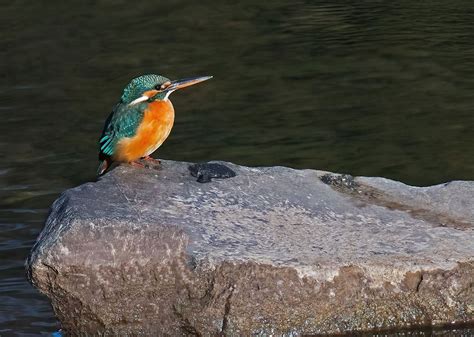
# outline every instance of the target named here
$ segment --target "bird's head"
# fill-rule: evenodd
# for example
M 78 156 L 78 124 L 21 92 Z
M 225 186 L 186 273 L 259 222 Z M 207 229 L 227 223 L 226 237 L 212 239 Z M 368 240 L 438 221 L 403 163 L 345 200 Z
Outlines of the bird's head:
M 172 81 L 165 77 L 153 74 L 145 75 L 133 79 L 124 89 L 121 99 L 122 103 L 129 105 L 133 105 L 147 101 L 149 102 L 159 100 L 167 100 L 170 94 L 176 90 L 193 85 L 212 78 L 212 76 L 209 76 L 190 78 Z

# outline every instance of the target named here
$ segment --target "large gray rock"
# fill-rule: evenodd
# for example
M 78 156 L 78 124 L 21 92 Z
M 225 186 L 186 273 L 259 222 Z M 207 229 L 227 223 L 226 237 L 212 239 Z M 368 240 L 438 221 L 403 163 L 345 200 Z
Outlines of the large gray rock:
M 64 329 L 73 334 L 96 332 L 119 334 L 170 335 L 247 335 L 333 333 L 348 331 L 393 328 L 418 325 L 474 322 L 474 182 L 454 182 L 426 188 L 412 187 L 382 178 L 355 178 L 311 170 L 295 170 L 283 167 L 251 168 L 223 162 L 238 174 L 234 177 L 202 184 L 189 174 L 188 163 L 163 161 L 161 169 L 138 169 L 123 164 L 95 183 L 88 183 L 67 191 L 54 203 L 45 227 L 26 262 L 31 282 L 50 298 Z

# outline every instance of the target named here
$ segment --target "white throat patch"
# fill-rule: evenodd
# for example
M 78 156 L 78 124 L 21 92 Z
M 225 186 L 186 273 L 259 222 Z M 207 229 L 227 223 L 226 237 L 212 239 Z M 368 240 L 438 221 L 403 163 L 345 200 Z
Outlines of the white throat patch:
M 149 99 L 149 97 L 144 95 L 134 100 L 127 105 L 132 106 L 147 100 Z

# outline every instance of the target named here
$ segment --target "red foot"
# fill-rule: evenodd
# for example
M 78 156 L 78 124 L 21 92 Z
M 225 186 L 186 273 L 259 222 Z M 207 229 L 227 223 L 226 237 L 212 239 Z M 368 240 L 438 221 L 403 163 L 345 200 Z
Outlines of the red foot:
M 143 168 L 147 168 L 160 169 L 161 164 L 160 161 L 149 156 L 145 156 L 147 157 L 142 157 L 141 159 L 129 163 L 131 166 Z
M 146 161 L 150 161 L 160 163 L 160 160 L 158 159 L 153 158 L 150 156 L 146 156 L 142 158 L 142 159 Z
M 130 162 L 129 164 L 132 166 L 143 168 L 146 166 L 141 163 L 134 161 L 136 162 Z

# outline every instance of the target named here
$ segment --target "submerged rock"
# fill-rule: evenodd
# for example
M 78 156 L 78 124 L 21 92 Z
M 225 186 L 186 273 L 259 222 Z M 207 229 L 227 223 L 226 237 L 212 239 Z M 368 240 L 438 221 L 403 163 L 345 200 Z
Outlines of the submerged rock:
M 296 335 L 398 328 L 419 325 L 436 325 L 474 322 L 474 182 L 455 182 L 424 188 L 413 187 L 385 179 L 344 176 L 313 170 L 295 170 L 283 167 L 253 168 L 221 163 L 237 174 L 233 177 L 213 180 L 205 184 L 198 183 L 188 169 L 189 163 L 163 161 L 160 171 L 120 166 L 95 183 L 88 183 L 64 192 L 54 204 L 45 226 L 27 261 L 28 274 L 32 283 L 50 299 L 64 330 L 73 334 L 98 332 L 114 334 L 175 335 Z

